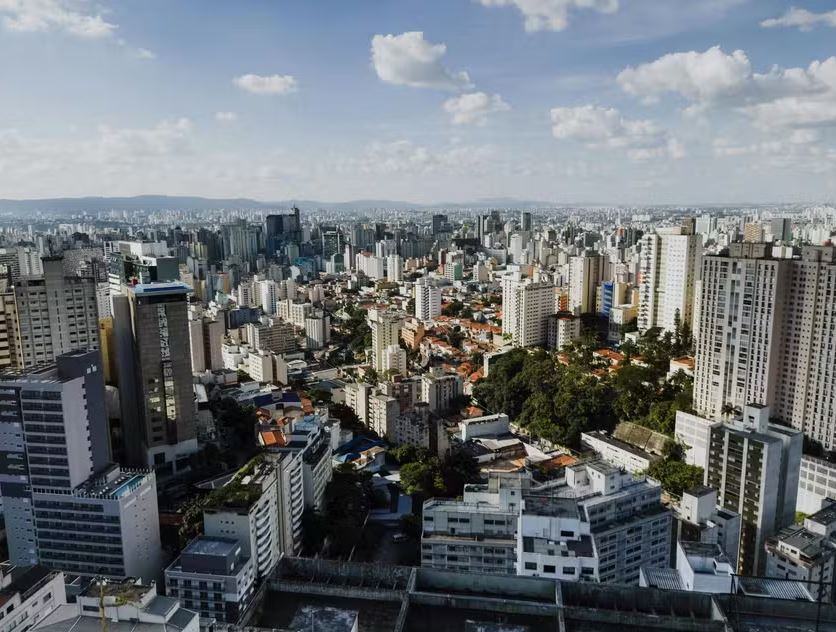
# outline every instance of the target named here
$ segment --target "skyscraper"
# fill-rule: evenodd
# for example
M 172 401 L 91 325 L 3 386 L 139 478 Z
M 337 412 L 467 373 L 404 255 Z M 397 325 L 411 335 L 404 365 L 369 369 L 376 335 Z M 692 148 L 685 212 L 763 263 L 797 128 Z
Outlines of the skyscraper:
M 18 325 L 15 338 L 17 363 L 21 367 L 29 367 L 53 361 L 57 357 L 70 351 L 94 349 L 99 349 L 99 333 L 96 282 L 92 277 L 65 277 L 61 257 L 44 257 L 43 262 L 44 276 L 24 278 L 15 283 L 14 291 Z
M 126 412 L 123 405 L 123 424 L 136 426 L 130 430 L 125 428 L 126 441 L 132 436 L 140 441 L 140 450 L 134 447 L 133 461 L 142 454 L 142 464 L 174 472 L 187 463 L 189 455 L 197 450 L 194 428 L 194 398 L 192 380 L 189 327 L 187 314 L 189 287 L 181 283 L 139 284 L 129 289 L 130 316 L 128 322 L 122 322 L 117 313 L 115 320 L 117 328 L 129 328 L 127 339 L 131 348 L 118 350 L 120 354 L 129 354 L 121 359 L 132 366 L 128 372 L 133 372 L 134 382 L 120 380 L 120 390 L 134 388 L 137 410 L 128 412 L 130 418 L 125 418 Z
M 302 230 L 300 218 L 300 210 L 295 206 L 290 214 L 284 214 L 280 215 L 276 214 L 268 215 L 265 220 L 267 253 L 275 257 L 275 253 L 288 243 L 299 244 L 302 242 Z

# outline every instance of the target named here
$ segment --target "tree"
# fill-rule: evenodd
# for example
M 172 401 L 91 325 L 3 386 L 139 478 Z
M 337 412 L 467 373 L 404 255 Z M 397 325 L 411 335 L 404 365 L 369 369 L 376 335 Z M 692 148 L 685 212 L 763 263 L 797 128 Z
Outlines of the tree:
M 346 430 L 350 430 L 351 432 L 360 434 L 369 432 L 369 430 L 361 421 L 353 409 L 342 403 L 334 403 L 329 405 L 328 411 L 330 416 L 340 420 L 340 428 Z
M 703 468 L 687 464 L 680 460 L 669 458 L 654 463 L 647 471 L 648 475 L 659 481 L 665 491 L 674 496 L 681 496 L 684 491 L 703 483 Z
M 448 454 L 441 465 L 441 473 L 443 480 L 445 491 L 445 495 L 452 497 L 457 497 L 463 494 L 464 485 L 470 483 L 476 483 L 480 481 L 481 477 L 479 465 L 475 458 L 461 450 L 454 450 Z
M 409 463 L 402 466 L 400 472 L 401 486 L 404 492 L 409 495 L 416 494 L 420 494 L 425 497 L 431 497 L 439 494 L 444 491 L 444 482 L 439 467 L 437 459 L 430 459 L 425 461 Z

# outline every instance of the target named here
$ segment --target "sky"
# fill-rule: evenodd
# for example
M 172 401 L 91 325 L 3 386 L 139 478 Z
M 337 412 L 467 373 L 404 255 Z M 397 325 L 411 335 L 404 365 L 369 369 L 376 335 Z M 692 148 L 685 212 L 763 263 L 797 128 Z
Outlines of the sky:
M 836 0 L 799 0 L 797 4 L 768 0 L 0 0 L 0 198 L 158 194 L 336 201 L 384 199 L 437 203 L 511 197 L 567 204 L 659 204 L 829 202 L 836 200 Z

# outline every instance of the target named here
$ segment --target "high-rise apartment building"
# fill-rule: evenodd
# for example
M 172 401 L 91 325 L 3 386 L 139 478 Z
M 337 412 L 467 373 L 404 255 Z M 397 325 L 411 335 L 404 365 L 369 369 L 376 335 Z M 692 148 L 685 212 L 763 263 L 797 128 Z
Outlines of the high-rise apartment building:
M 415 282 L 414 290 L 415 308 L 415 317 L 421 321 L 431 320 L 437 317 L 441 314 L 441 288 L 434 285 L 427 279 L 423 277 Z
M 773 258 L 770 246 L 762 244 L 732 244 L 727 255 L 706 257 L 703 263 L 695 329 L 696 343 L 694 401 L 697 412 L 719 419 L 726 412 L 753 402 L 769 406 L 773 416 L 801 431 L 830 450 L 836 449 L 836 380 L 831 369 L 836 363 L 836 348 L 831 343 L 836 333 L 836 301 L 832 295 L 836 286 L 836 247 L 802 247 L 800 255 L 790 259 Z
M 769 422 L 769 408 L 757 405 L 745 406 L 741 420 L 712 429 L 705 480 L 705 484 L 718 492 L 718 506 L 741 515 L 740 539 L 737 563 L 738 572 L 747 575 L 763 574 L 765 564 L 764 547 L 766 539 L 780 529 L 794 523 L 802 445 L 802 434 L 798 431 Z
M 605 278 L 607 260 L 605 256 L 587 249 L 583 254 L 571 257 L 569 264 L 569 310 L 581 314 L 594 312 L 596 305 L 596 289 Z
M 699 272 L 699 262 L 702 250 L 702 237 L 697 234 L 686 234 L 683 228 L 660 229 L 643 237 L 641 242 L 638 328 L 643 332 L 654 327 L 673 332 L 677 325 L 686 325 L 691 329 L 696 279 Z
M 268 351 L 279 354 L 296 351 L 298 347 L 293 325 L 277 318 L 268 318 L 256 323 L 248 323 L 246 326 L 247 340 L 254 349 Z
M 204 532 L 207 536 L 232 539 L 241 543 L 243 556 L 253 560 L 257 578 L 265 578 L 276 564 L 282 551 L 280 546 L 277 469 L 272 463 L 256 460 L 244 467 L 222 487 L 214 491 L 204 508 Z
M 367 315 L 367 320 L 372 332 L 371 364 L 373 368 L 379 372 L 385 370 L 387 348 L 394 345 L 398 346 L 400 333 L 404 320 L 403 314 L 399 312 L 370 309 Z
M 531 279 L 524 279 L 517 273 L 511 273 L 502 278 L 503 304 L 502 333 L 510 336 L 514 345 L 522 347 L 547 344 L 548 336 L 548 318 L 556 312 L 555 289 L 551 284 L 535 282 Z
M 51 362 L 57 357 L 70 351 L 94 349 L 99 349 L 99 333 L 96 282 L 92 277 L 65 277 L 61 257 L 44 257 L 43 262 L 44 274 L 40 277 L 25 277 L 15 283 L 14 292 L 18 326 L 15 337 L 15 349 L 18 365 L 23 368 Z
M 330 340 L 330 315 L 321 310 L 313 310 L 305 319 L 305 326 L 306 348 L 315 350 L 324 348 Z

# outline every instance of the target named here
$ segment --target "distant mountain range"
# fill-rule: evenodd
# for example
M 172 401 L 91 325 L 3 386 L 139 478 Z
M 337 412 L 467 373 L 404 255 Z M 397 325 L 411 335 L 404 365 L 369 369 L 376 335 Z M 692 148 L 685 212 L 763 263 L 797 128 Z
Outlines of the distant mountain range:
M 124 211 L 255 209 L 285 209 L 295 204 L 302 210 L 319 209 L 337 211 L 356 211 L 376 209 L 407 210 L 413 209 L 476 208 L 535 208 L 554 207 L 555 203 L 509 198 L 492 198 L 466 203 L 434 204 L 418 204 L 410 202 L 387 200 L 359 200 L 343 202 L 323 202 L 311 200 L 294 200 L 267 202 L 244 198 L 225 199 L 183 196 L 141 195 L 133 197 L 94 197 L 15 200 L 0 200 L 0 213 L 27 213 L 40 212 L 66 214 L 83 212 Z

